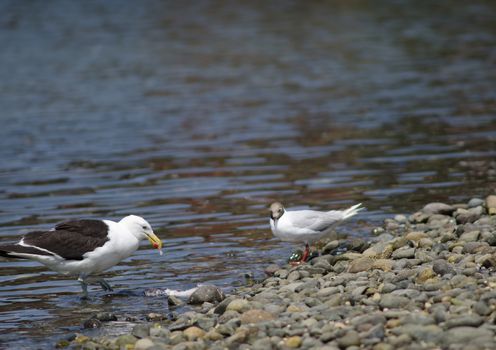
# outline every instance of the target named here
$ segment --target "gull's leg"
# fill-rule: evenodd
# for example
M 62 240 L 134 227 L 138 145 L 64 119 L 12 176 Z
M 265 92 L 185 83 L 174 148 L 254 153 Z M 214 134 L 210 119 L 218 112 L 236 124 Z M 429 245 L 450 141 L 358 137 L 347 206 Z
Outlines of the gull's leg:
M 78 278 L 79 283 L 80 282 L 82 289 L 82 297 L 83 299 L 87 299 L 88 297 L 88 293 L 87 288 L 88 286 L 86 282 L 87 275 L 85 274 L 80 274 Z
M 309 256 L 310 250 L 309 252 L 309 247 L 308 243 L 306 243 L 305 248 L 304 254 L 303 255 L 300 261 L 300 263 L 302 263 L 306 262 Z
M 98 282 L 104 291 L 113 291 L 112 287 L 102 278 L 98 278 L 96 281 Z

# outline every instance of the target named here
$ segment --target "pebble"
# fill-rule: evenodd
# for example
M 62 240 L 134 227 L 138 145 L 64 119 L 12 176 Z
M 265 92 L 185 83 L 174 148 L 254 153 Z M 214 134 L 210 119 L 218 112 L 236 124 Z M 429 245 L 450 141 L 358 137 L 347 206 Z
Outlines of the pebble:
M 188 304 L 203 304 L 204 302 L 217 303 L 222 301 L 225 297 L 224 293 L 216 286 L 208 285 L 204 285 L 199 287 L 196 291 L 192 293 L 188 300 Z
M 449 273 L 453 273 L 454 270 L 447 261 L 442 259 L 438 259 L 433 262 L 433 264 L 432 268 L 435 273 L 440 275 L 442 276 Z
M 379 303 L 382 308 L 402 308 L 409 304 L 410 300 L 410 299 L 405 297 L 391 294 L 386 294 L 382 295 Z
M 468 203 L 468 208 L 472 208 L 480 206 L 483 206 L 485 202 L 483 199 L 477 198 L 472 198 Z
M 138 338 L 145 338 L 150 335 L 150 326 L 147 324 L 138 324 L 134 326 L 131 332 L 132 335 Z
M 83 328 L 88 329 L 100 328 L 102 326 L 102 322 L 99 320 L 95 318 L 91 318 L 83 322 Z
M 483 322 L 484 321 L 480 316 L 473 314 L 471 315 L 467 315 L 450 319 L 445 322 L 445 327 L 448 328 L 460 327 L 465 326 L 472 327 L 476 327 L 480 326 Z
M 487 195 L 485 202 L 487 210 L 489 215 L 496 215 L 496 195 L 489 195 L 488 197 Z
M 299 336 L 294 336 L 287 338 L 284 343 L 284 345 L 290 348 L 298 348 L 301 346 L 302 342 L 302 338 Z
M 265 270 L 267 277 L 261 281 L 253 281 L 235 289 L 226 299 L 218 288 L 209 285 L 193 303 L 174 310 L 180 313 L 174 322 L 168 320 L 165 313 L 148 314 L 146 319 L 156 324 L 139 323 L 125 336 L 96 338 L 82 336 L 60 341 L 60 346 L 90 349 L 122 348 L 183 350 L 226 349 L 257 350 L 298 348 L 302 349 L 345 350 L 440 349 L 451 350 L 493 348 L 495 343 L 496 299 L 496 216 L 490 216 L 487 198 L 483 204 L 480 199 L 473 199 L 467 204 L 431 203 L 408 217 L 404 215 L 385 220 L 384 227 L 376 230 L 377 236 L 371 238 L 372 242 L 359 238 L 334 240 L 326 244 L 322 255 L 314 258 L 308 263 L 297 266 L 268 266 Z M 171 307 L 179 301 L 171 299 Z M 96 316 L 91 319 L 102 323 Z M 103 315 L 101 319 L 112 319 Z
M 247 300 L 243 299 L 234 299 L 228 304 L 226 310 L 231 311 L 235 311 L 241 313 L 249 309 L 250 308 L 250 304 Z
M 372 258 L 364 257 L 359 258 L 354 260 L 350 263 L 348 271 L 351 273 L 355 273 L 359 272 L 366 271 L 372 268 L 374 261 Z
M 443 342 L 446 344 L 467 344 L 469 343 L 475 346 L 482 345 L 488 345 L 488 348 L 494 348 L 494 335 L 492 331 L 488 329 L 483 328 L 465 327 L 456 327 L 450 329 L 443 334 Z
M 415 257 L 415 248 L 401 248 L 403 249 L 398 249 L 393 252 L 391 257 L 393 258 L 391 259 L 409 259 Z
M 435 203 L 430 203 L 424 206 L 422 210 L 423 213 L 431 215 L 434 214 L 451 215 L 455 210 L 456 209 L 452 206 L 444 203 L 437 202 L 433 202 Z
M 351 330 L 337 340 L 338 345 L 342 348 L 347 348 L 353 346 L 360 346 L 361 342 L 358 332 Z
M 150 313 L 146 315 L 146 320 L 151 322 L 167 320 L 168 319 L 167 315 L 160 313 Z
M 242 324 L 246 324 L 255 323 L 273 320 L 275 318 L 274 315 L 264 310 L 258 309 L 253 309 L 243 313 L 240 318 Z
M 155 345 L 153 341 L 151 339 L 147 338 L 145 338 L 137 340 L 134 346 L 134 350 L 146 350 L 153 347 Z
M 171 306 L 175 307 L 180 306 L 184 304 L 183 301 L 178 298 L 177 297 L 172 295 L 168 295 L 167 297 L 168 305 Z
M 203 338 L 205 336 L 206 332 L 200 328 L 195 326 L 193 326 L 186 329 L 185 329 L 183 333 L 186 338 L 191 341 L 199 338 Z
M 102 322 L 104 322 L 117 321 L 118 317 L 114 314 L 109 312 L 99 312 L 93 317 L 95 318 Z

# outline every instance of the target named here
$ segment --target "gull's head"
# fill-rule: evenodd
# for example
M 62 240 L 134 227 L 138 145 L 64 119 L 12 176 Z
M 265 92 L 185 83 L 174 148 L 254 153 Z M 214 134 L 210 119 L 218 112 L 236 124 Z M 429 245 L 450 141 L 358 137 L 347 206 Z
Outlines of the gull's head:
M 155 249 L 156 248 L 161 251 L 162 246 L 162 242 L 155 234 L 152 229 L 150 224 L 143 218 L 135 215 L 130 215 L 123 218 L 119 223 L 125 225 L 132 234 L 139 240 L 148 239 Z
M 274 220 L 278 220 L 284 213 L 284 209 L 283 205 L 279 202 L 275 202 L 273 203 L 272 203 L 269 209 L 270 211 L 270 217 Z

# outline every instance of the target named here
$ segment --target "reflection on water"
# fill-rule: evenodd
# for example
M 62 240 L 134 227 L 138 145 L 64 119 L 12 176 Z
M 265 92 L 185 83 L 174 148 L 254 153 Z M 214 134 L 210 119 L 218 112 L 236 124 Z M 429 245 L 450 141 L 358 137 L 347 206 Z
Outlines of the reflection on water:
M 199 3 L 95 1 L 0 2 L 0 41 L 3 47 L 0 56 L 0 121 L 0 242 L 9 241 L 30 230 L 47 228 L 59 221 L 82 217 L 119 219 L 130 212 L 146 217 L 165 242 L 165 256 L 145 248 L 104 275 L 119 291 L 109 297 L 94 287 L 92 300 L 80 303 L 78 282 L 55 274 L 34 263 L 0 260 L 0 341 L 20 347 L 48 344 L 68 333 L 81 330 L 81 322 L 97 311 L 109 311 L 142 319 L 148 312 L 168 310 L 163 299 L 141 297 L 147 287 L 188 288 L 204 281 L 227 287 L 242 283 L 244 272 L 260 274 L 264 265 L 285 260 L 292 247 L 270 237 L 266 206 L 277 199 L 290 206 L 337 209 L 361 201 L 369 210 L 340 228 L 343 233 L 368 236 L 371 227 L 393 213 L 410 212 L 428 201 L 465 201 L 471 196 L 483 196 L 496 187 L 494 159 L 496 155 L 496 69 L 495 4 L 485 1 L 456 6 L 449 2 L 424 3 L 401 1 L 359 2 L 244 2 L 240 4 L 213 0 Z

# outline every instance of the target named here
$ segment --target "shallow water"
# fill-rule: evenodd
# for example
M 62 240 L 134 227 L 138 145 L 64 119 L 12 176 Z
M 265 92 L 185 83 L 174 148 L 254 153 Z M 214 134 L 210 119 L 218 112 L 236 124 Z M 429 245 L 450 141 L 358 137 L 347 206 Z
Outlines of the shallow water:
M 147 218 L 166 245 L 163 257 L 147 246 L 104 275 L 117 291 L 107 296 L 94 286 L 89 302 L 79 301 L 79 283 L 30 262 L 0 260 L 0 347 L 45 348 L 72 332 L 82 332 L 81 323 L 95 312 L 108 311 L 141 319 L 149 312 L 167 312 L 165 299 L 142 297 L 143 290 L 156 287 L 186 289 L 206 281 L 227 288 L 244 283 L 245 272 L 260 276 L 265 265 L 284 261 L 294 247 L 271 238 L 266 207 L 276 199 L 288 206 L 337 209 L 362 201 L 369 210 L 339 228 L 343 234 L 368 236 L 373 226 L 395 213 L 409 213 L 432 201 L 460 202 L 475 196 L 485 196 L 496 188 L 496 127 L 496 40 L 495 3 L 486 0 L 468 4 L 408 2 L 245 2 L 241 5 L 222 1 L 186 2 L 59 1 L 31 2 L 4 1 L 0 3 L 0 121 L 0 242 L 10 242 L 29 230 L 49 228 L 58 221 L 82 217 L 118 219 L 132 213 Z M 115 332 L 129 326 L 124 322 L 104 331 Z

